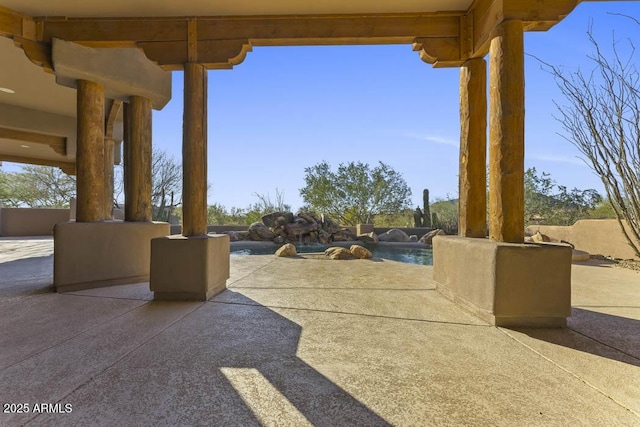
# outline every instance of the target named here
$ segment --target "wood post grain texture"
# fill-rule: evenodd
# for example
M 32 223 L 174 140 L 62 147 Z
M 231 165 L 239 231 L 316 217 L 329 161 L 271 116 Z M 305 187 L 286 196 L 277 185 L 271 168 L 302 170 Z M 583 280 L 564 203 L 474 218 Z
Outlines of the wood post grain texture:
M 207 231 L 207 93 L 207 70 L 203 65 L 195 63 L 185 63 L 184 68 L 184 102 L 183 135 L 183 213 L 182 235 L 187 236 L 206 235 Z
M 486 234 L 486 134 L 487 123 L 486 116 L 487 111 L 486 88 L 486 63 L 484 59 L 476 58 L 465 62 L 460 70 L 460 122 L 461 126 L 460 139 L 459 210 L 459 235 L 465 237 L 485 238 Z
M 125 221 L 140 222 L 152 221 L 151 193 L 151 177 L 152 145 L 151 141 L 152 125 L 151 111 L 152 105 L 149 99 L 138 96 L 131 96 L 129 106 L 124 110 L 127 116 L 125 134 L 125 174 L 124 178 L 125 188 Z
M 107 221 L 112 219 L 113 204 L 114 186 L 114 147 L 115 143 L 112 138 L 104 137 L 104 172 L 105 186 L 104 209 L 104 217 Z
M 523 42 L 523 25 L 521 21 L 505 21 L 497 27 L 497 35 L 492 39 L 490 49 L 490 237 L 493 241 L 520 243 L 524 241 L 524 65 Z
M 76 222 L 98 222 L 104 219 L 104 142 L 104 87 L 97 83 L 84 80 L 78 80 L 77 85 L 77 151 L 76 156 L 77 178 L 77 205 Z

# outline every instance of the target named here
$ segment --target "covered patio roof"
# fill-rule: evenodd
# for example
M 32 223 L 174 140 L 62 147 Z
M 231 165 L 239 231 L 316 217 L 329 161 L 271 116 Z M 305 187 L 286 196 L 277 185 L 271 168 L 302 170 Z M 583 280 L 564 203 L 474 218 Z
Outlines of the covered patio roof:
M 186 62 L 197 61 L 209 69 L 231 68 L 243 61 L 253 46 L 385 44 L 412 44 L 423 60 L 437 67 L 460 66 L 468 58 L 486 56 L 491 33 L 499 22 L 512 19 L 522 20 L 525 30 L 546 30 L 559 21 L 578 4 L 580 0 L 533 1 L 483 0 L 400 0 L 392 2 L 356 0 L 347 2 L 338 0 L 312 1 L 279 0 L 266 2 L 225 0 L 214 2 L 195 0 L 158 2 L 153 0 L 96 2 L 17 0 L 0 0 L 0 37 L 0 56 L 4 65 L 0 71 L 0 87 L 8 90 L 0 93 L 0 160 L 58 166 L 69 172 L 75 172 L 75 141 L 76 91 L 56 84 L 51 54 L 52 39 L 57 38 L 92 47 L 110 48 L 135 47 L 142 49 L 147 57 L 166 70 L 180 70 Z M 111 113 L 112 137 L 121 141 L 122 118 L 117 104 Z

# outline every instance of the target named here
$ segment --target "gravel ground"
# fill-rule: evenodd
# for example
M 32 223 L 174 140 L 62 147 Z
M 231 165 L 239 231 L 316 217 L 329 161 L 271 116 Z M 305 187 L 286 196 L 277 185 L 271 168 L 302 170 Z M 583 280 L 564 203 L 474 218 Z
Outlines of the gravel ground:
M 640 271 L 640 261 L 630 260 L 619 260 L 616 262 L 616 266 L 618 267 L 630 269 L 638 271 Z

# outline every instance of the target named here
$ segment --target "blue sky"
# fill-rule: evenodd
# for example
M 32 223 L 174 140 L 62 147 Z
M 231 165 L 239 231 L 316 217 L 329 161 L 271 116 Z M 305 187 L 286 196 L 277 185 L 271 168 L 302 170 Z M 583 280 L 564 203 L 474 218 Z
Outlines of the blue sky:
M 341 162 L 360 161 L 372 164 L 383 161 L 402 173 L 413 193 L 413 205 L 422 205 L 422 190 L 429 187 L 432 198 L 457 198 L 459 143 L 459 69 L 435 69 L 422 61 L 409 45 L 378 46 L 302 47 L 257 47 L 234 70 L 209 71 L 208 158 L 209 202 L 242 208 L 257 201 L 254 193 L 275 195 L 276 189 L 284 192 L 285 201 L 296 209 L 303 204 L 298 191 L 304 184 L 304 169 L 326 159 L 334 168 Z M 579 152 L 558 134 L 560 127 L 552 116 L 555 111 L 553 100 L 562 100 L 552 77 L 541 69 L 536 60 L 526 56 L 526 166 L 550 173 L 557 182 L 570 187 L 603 189 L 598 177 L 578 158 Z M 547 33 L 525 33 L 525 52 L 568 69 L 593 67 L 585 58 L 592 50 L 585 33 L 591 19 L 598 40 L 609 47 L 615 29 L 616 38 L 624 38 L 640 31 L 631 20 L 608 13 L 623 13 L 640 19 L 640 2 L 598 2 L 582 4 L 568 17 Z M 153 145 L 180 159 L 182 139 L 182 72 L 173 74 L 173 100 L 161 111 L 153 111 Z
M 459 142 L 459 69 L 435 69 L 420 60 L 408 44 L 387 46 L 297 47 L 257 47 L 234 70 L 210 71 L 209 76 L 209 203 L 219 203 L 227 207 L 245 207 L 256 201 L 255 193 L 275 195 L 276 189 L 284 192 L 285 201 L 297 208 L 303 204 L 298 191 L 304 184 L 304 169 L 326 159 L 335 168 L 340 162 L 361 161 L 372 164 L 383 161 L 402 173 L 413 192 L 413 205 L 421 204 L 422 190 L 429 187 L 432 199 L 457 197 Z M 550 173 L 559 183 L 570 187 L 603 189 L 600 181 L 578 157 L 578 150 L 556 133 L 561 129 L 553 117 L 555 109 L 553 101 L 561 99 L 552 77 L 541 69 L 536 60 L 526 56 L 526 166 Z M 607 13 L 624 13 L 640 19 L 640 4 L 636 2 L 582 3 L 566 20 L 546 33 L 525 33 L 525 52 L 569 69 L 592 67 L 585 58 L 592 51 L 585 33 L 591 19 L 598 39 L 609 46 L 615 28 L 617 38 L 629 36 L 640 30 L 631 20 Z M 154 145 L 177 157 L 181 157 L 182 73 L 174 73 L 172 102 L 162 111 L 154 113 Z

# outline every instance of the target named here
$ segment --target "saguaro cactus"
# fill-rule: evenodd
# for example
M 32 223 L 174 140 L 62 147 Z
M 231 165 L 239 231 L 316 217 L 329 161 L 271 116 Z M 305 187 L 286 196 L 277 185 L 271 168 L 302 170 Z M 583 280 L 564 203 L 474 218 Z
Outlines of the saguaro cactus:
M 425 227 L 431 227 L 432 225 L 432 217 L 430 212 L 429 195 L 429 190 L 424 188 L 423 193 L 423 218 L 422 225 Z

